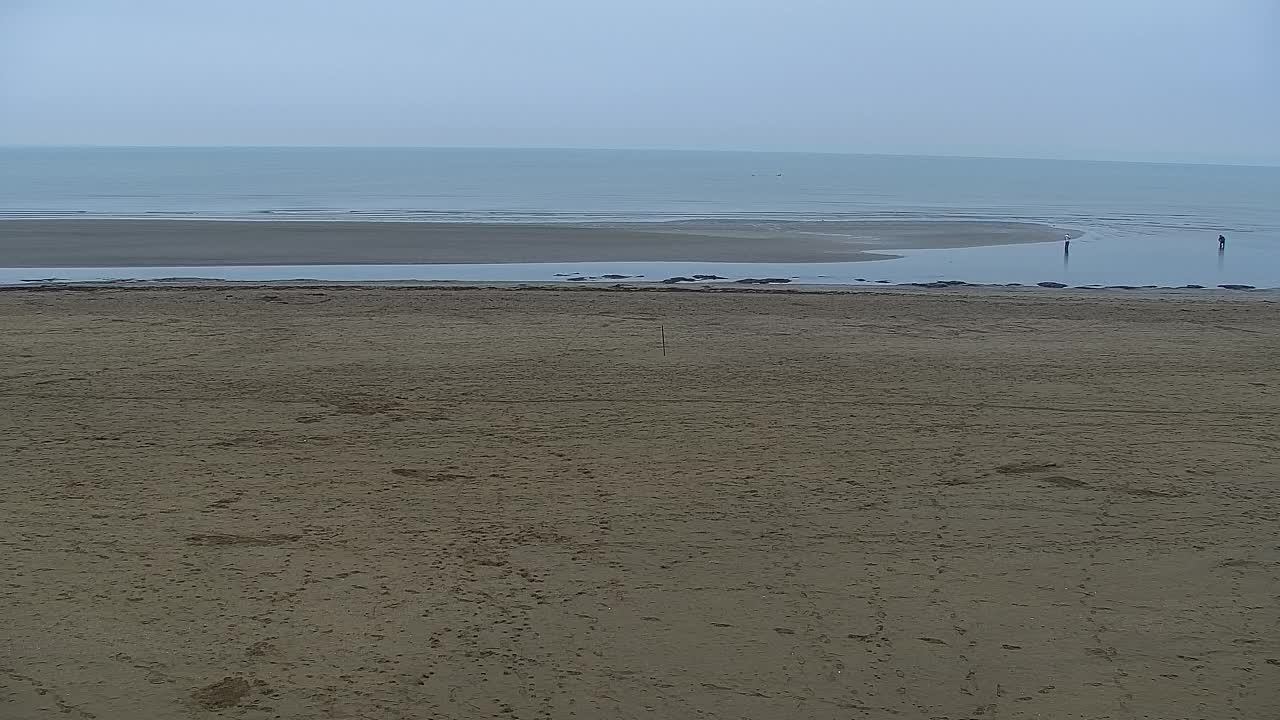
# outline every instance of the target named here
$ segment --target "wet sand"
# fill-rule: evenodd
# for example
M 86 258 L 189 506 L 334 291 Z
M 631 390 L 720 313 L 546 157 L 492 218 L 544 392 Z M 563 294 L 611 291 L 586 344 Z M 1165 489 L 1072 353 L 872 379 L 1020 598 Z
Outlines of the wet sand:
M 0 292 L 0 441 L 6 458 L 0 508 L 0 718 L 517 718 L 726 717 L 775 718 L 1267 718 L 1280 712 L 1280 484 L 1280 318 L 1274 298 L 894 291 L 839 294 L 405 288 L 21 289 Z
M 885 259 L 884 250 L 1007 244 L 1058 240 L 1068 231 L 1040 224 L 952 221 L 764 222 L 713 221 L 600 225 L 562 225 L 457 223 L 117 220 L 58 220 L 0 220 L 0 265 L 7 267 L 118 267 L 256 265 L 590 262 L 599 261 L 814 262 Z

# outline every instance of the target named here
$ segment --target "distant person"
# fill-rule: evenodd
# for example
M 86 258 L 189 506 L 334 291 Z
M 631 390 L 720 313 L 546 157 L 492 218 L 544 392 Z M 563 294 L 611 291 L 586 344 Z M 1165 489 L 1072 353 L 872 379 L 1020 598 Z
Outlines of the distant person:
M 1220 234 L 1218 238 L 1218 247 L 1220 251 L 1225 250 L 1226 240 L 1224 235 Z
M 1071 238 L 1069 234 L 1064 236 L 1064 253 L 1069 254 Z

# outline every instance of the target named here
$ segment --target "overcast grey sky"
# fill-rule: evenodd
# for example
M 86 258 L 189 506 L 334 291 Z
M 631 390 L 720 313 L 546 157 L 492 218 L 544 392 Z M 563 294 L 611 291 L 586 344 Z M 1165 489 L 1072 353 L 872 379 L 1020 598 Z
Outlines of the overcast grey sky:
M 1280 0 L 386 0 L 0 0 L 0 144 L 228 144 L 621 147 L 784 150 L 1233 162 L 1280 164 Z

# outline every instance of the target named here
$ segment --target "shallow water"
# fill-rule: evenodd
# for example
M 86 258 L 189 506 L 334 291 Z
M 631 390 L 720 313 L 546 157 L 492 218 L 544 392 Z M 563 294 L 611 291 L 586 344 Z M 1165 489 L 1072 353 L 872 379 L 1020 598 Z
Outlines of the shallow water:
M 930 251 L 902 251 L 902 259 L 873 264 L 896 283 L 955 279 L 979 284 L 1017 282 L 1027 284 L 1046 281 L 1077 285 L 1156 285 L 1160 286 L 1244 284 L 1270 288 L 1280 287 L 1280 246 L 1263 238 L 1235 238 L 1221 254 L 1214 238 L 1191 234 L 1172 234 L 1158 239 L 1087 236 L 1071 242 L 1069 255 L 1061 243 L 985 247 Z

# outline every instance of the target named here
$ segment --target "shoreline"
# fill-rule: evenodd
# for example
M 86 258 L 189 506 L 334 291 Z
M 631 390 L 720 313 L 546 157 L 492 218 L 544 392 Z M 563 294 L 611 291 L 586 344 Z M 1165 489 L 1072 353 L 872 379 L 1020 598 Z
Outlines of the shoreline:
M 1050 242 L 1066 236 L 1081 237 L 1081 231 L 1037 223 L 963 220 L 673 221 L 658 223 L 498 223 L 248 220 L 0 219 L 0 255 L 8 268 L 325 265 L 502 264 L 591 262 L 684 262 L 797 263 L 858 262 L 896 258 L 892 250 L 961 248 Z
M 339 281 L 294 279 L 257 281 L 208 278 L 175 278 L 158 280 L 72 281 L 62 282 L 31 281 L 20 285 L 0 285 L 0 293 L 100 292 L 117 291 L 133 292 L 294 290 L 348 292 L 450 291 L 455 292 L 513 291 L 546 292 L 743 294 L 748 295 L 775 294 L 841 296 L 860 295 L 932 295 L 986 297 L 1034 295 L 1039 298 L 1108 296 L 1138 299 L 1169 297 L 1192 299 L 1255 299 L 1270 303 L 1280 296 L 1280 288 L 1245 287 L 1105 286 L 1077 286 L 1055 287 L 1032 284 L 983 284 L 946 281 L 929 283 L 843 284 L 796 283 L 768 284 L 722 282 L 667 284 L 660 282 L 593 281 L 587 282 L 539 281 L 392 280 L 386 281 Z

